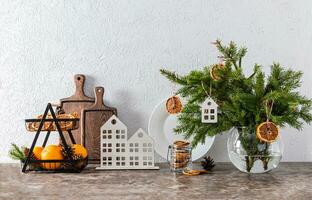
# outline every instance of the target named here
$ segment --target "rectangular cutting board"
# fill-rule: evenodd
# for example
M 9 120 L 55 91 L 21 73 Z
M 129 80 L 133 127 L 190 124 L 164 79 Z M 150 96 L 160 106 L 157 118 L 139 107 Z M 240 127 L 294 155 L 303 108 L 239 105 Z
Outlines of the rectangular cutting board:
M 60 99 L 60 108 L 66 113 L 70 113 L 77 112 L 78 116 L 81 121 L 81 110 L 85 108 L 87 108 L 93 105 L 95 101 L 95 99 L 87 96 L 85 95 L 84 90 L 85 76 L 81 74 L 78 74 L 74 76 L 74 80 L 76 88 L 76 89 L 75 93 L 71 96 L 67 98 Z M 82 138 L 81 128 L 80 126 L 77 130 L 73 130 L 72 133 L 76 143 L 78 144 L 82 144 L 82 142 L 81 138 Z M 64 134 L 66 141 L 70 141 L 68 134 Z
M 95 95 L 95 102 L 92 106 L 88 108 L 82 109 L 81 114 L 81 118 L 82 140 L 82 144 L 87 148 L 88 152 L 88 157 L 89 163 L 96 164 L 100 163 L 100 129 L 103 124 L 113 115 L 117 115 L 117 109 L 111 107 L 105 106 L 103 102 L 104 88 L 102 87 L 97 87 L 94 89 Z

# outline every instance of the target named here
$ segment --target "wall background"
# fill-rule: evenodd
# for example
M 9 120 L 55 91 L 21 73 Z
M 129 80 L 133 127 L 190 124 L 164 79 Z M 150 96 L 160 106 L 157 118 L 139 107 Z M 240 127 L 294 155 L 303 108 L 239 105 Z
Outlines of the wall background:
M 217 50 L 209 43 L 220 37 L 225 43 L 231 40 L 250 48 L 244 63 L 248 74 L 255 62 L 262 64 L 267 73 L 272 61 L 279 61 L 285 66 L 304 71 L 303 86 L 300 91 L 307 96 L 312 97 L 311 85 L 312 41 L 312 2 L 308 0 L 297 1 L 277 0 L 234 1 L 228 0 L 196 0 L 192 1 L 178 0 L 94 1 L 75 1 L 49 0 L 43 1 L 1 0 L 0 13 L 0 128 L 0 162 L 13 162 L 6 156 L 11 142 L 29 145 L 34 137 L 25 131 L 23 119 L 41 113 L 47 102 L 57 102 L 61 98 L 70 96 L 74 92 L 73 75 L 77 73 L 87 74 L 87 94 L 93 96 L 92 87 L 100 85 L 106 88 L 105 102 L 118 108 L 120 118 L 128 125 L 130 134 L 140 127 L 147 129 L 149 115 L 156 104 L 171 93 L 172 86 L 166 79 L 159 75 L 158 69 L 163 67 L 183 73 L 217 62 Z M 282 130 L 285 149 L 283 161 L 312 161 L 312 127 L 307 125 L 302 132 L 288 128 Z M 217 137 L 215 143 L 209 153 L 219 161 L 227 161 L 226 134 Z

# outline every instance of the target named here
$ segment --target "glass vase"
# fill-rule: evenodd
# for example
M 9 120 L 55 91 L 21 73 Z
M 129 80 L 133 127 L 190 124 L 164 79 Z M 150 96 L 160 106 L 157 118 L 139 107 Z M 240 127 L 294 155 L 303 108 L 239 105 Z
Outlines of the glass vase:
M 229 157 L 234 166 L 243 172 L 250 173 L 264 173 L 272 170 L 273 169 L 277 168 L 279 164 L 282 157 L 283 151 L 283 147 L 280 136 L 275 141 L 271 143 L 263 142 L 257 139 L 256 135 L 255 128 L 241 127 L 235 127 L 230 130 L 229 138 L 228 136 L 227 146 Z

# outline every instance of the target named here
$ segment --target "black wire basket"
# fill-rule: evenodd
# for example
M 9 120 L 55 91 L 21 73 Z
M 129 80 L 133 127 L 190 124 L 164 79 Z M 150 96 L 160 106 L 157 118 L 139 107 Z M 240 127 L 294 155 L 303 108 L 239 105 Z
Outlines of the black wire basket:
M 37 172 L 57 172 L 76 173 L 80 173 L 88 164 L 88 157 L 86 157 L 86 158 L 74 160 L 65 159 L 61 160 L 29 160 L 26 170 L 28 172 L 34 171 Z M 25 164 L 25 160 L 21 160 L 21 167 L 22 169 Z
M 87 166 L 88 162 L 88 158 L 87 156 L 83 158 L 81 156 L 73 155 L 75 153 L 72 152 L 70 147 L 65 139 L 64 134 L 69 134 L 70 138 L 72 144 L 76 144 L 73 136 L 71 131 L 79 128 L 79 118 L 57 118 L 51 104 L 49 103 L 46 108 L 44 114 L 38 119 L 26 119 L 25 121 L 26 129 L 31 132 L 36 132 L 33 142 L 26 155 L 26 159 L 21 161 L 22 172 L 24 173 L 30 171 L 53 172 L 80 172 Z M 40 134 L 46 134 L 43 144 L 41 146 L 44 148 L 46 145 L 49 138 L 51 132 L 58 132 L 61 142 L 62 154 L 66 154 L 63 159 L 59 160 L 39 160 L 34 157 L 33 151 L 37 141 Z M 47 113 L 50 112 L 50 114 Z

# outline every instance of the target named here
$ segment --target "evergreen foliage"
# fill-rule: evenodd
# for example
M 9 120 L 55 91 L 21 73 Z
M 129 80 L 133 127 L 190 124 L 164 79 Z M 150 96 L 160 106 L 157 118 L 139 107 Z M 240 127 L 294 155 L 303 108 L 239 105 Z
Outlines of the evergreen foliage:
M 26 157 L 24 153 L 24 151 L 25 147 L 23 147 L 19 148 L 16 144 L 13 143 L 11 144 L 12 146 L 9 152 L 10 159 L 11 157 L 14 160 L 21 160 L 21 161 L 26 159 Z
M 224 69 L 217 70 L 217 74 L 222 78 L 219 80 L 213 80 L 210 74 L 210 67 L 206 67 L 200 70 L 194 70 L 183 76 L 177 74 L 162 68 L 160 72 L 171 81 L 181 86 L 177 93 L 188 100 L 178 118 L 178 125 L 175 130 L 176 133 L 183 134 L 187 138 L 193 136 L 193 146 L 205 141 L 206 136 L 213 136 L 228 130 L 233 127 L 247 127 L 252 130 L 255 130 L 258 124 L 267 120 L 266 106 L 273 104 L 270 120 L 281 127 L 288 125 L 297 129 L 301 129 L 304 122 L 310 123 L 312 119 L 311 108 L 312 100 L 299 94 L 297 90 L 301 84 L 302 72 L 289 69 L 285 69 L 278 63 L 273 63 L 271 67 L 271 73 L 266 77 L 259 64 L 254 65 L 252 74 L 247 76 L 243 73 L 242 60 L 247 52 L 247 48 L 238 48 L 234 42 L 231 42 L 227 45 L 223 45 L 218 39 L 215 44 L 220 53 L 224 63 Z M 200 105 L 207 98 L 206 91 L 210 90 L 211 86 L 211 97 L 219 104 L 218 123 L 213 124 L 202 123 Z

